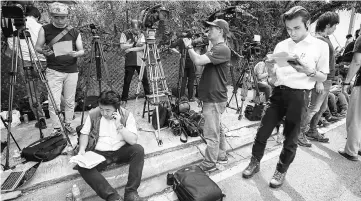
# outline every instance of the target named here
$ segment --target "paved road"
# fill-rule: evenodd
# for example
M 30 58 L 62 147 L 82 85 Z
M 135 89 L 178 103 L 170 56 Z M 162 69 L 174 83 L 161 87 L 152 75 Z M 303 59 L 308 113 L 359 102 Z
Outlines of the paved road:
M 225 201 L 254 200 L 262 200 L 267 201 L 280 200 L 285 201 L 289 200 L 300 201 L 306 200 L 319 201 L 328 200 L 357 201 L 361 201 L 361 161 L 353 162 L 345 159 L 337 153 L 338 149 L 344 146 L 346 139 L 345 124 L 333 130 L 326 133 L 326 136 L 330 138 L 330 143 L 314 143 L 311 148 L 299 148 L 295 159 L 288 171 L 284 185 L 280 188 L 275 190 L 269 187 L 269 182 L 274 172 L 280 150 L 279 148 L 267 154 L 261 164 L 261 171 L 251 179 L 247 180 L 242 178 L 241 172 L 247 164 L 245 162 L 241 162 L 227 172 L 225 172 L 218 176 L 217 182 L 227 196 Z

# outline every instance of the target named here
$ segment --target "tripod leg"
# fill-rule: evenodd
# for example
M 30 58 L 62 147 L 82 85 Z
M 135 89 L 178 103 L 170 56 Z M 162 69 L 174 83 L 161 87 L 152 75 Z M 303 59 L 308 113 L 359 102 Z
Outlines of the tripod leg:
M 20 152 L 21 150 L 21 149 L 14 137 L 10 131 L 10 133 L 11 137 L 15 143 L 19 150 Z M 6 129 L 8 130 L 9 128 L 2 116 L 0 116 L 1 117 L 1 121 L 2 121 Z
M 99 47 L 99 50 L 101 59 L 101 63 L 103 64 L 106 76 L 106 80 L 107 84 L 111 89 L 112 90 L 113 90 L 113 86 L 111 81 L 109 72 L 107 63 L 103 52 L 103 48 L 101 43 L 98 43 Z

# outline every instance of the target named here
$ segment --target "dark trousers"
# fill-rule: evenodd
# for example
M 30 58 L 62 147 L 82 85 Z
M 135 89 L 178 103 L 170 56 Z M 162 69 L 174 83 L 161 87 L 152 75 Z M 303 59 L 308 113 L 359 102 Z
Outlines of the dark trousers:
M 125 69 L 124 82 L 122 94 L 121 100 L 123 101 L 127 101 L 129 93 L 130 84 L 132 80 L 134 73 L 135 69 L 137 72 L 139 76 L 140 72 L 140 66 L 126 66 Z M 150 89 L 149 83 L 147 75 L 147 69 L 145 68 L 144 70 L 142 82 L 145 94 L 146 95 L 147 95 L 151 94 Z
M 194 83 L 196 76 L 195 77 L 194 67 L 192 66 L 188 66 L 190 67 L 184 68 L 184 73 L 182 78 L 181 91 L 181 95 L 182 97 L 185 93 L 185 89 L 187 83 L 188 95 L 188 99 L 189 99 L 193 98 L 194 88 Z
M 272 133 L 273 130 L 278 124 L 282 119 L 285 115 L 284 129 L 284 133 L 285 139 L 283 143 L 283 148 L 279 158 L 279 161 L 276 167 L 278 171 L 282 173 L 286 172 L 290 165 L 293 161 L 296 154 L 298 135 L 300 132 L 300 123 L 302 114 L 306 109 L 305 101 L 307 97 L 306 90 L 298 90 L 285 87 L 281 86 L 282 87 L 275 87 L 272 95 L 270 98 L 270 102 L 269 106 L 266 111 L 264 116 L 261 121 L 261 124 L 256 135 L 252 150 L 252 155 L 260 161 L 262 159 L 267 142 L 268 139 Z
M 79 167 L 78 171 L 87 184 L 96 192 L 98 196 L 105 200 L 110 201 L 117 200 L 121 197 L 116 190 L 112 187 L 99 171 L 104 169 L 108 165 L 112 163 L 129 163 L 129 168 L 128 179 L 127 183 L 125 187 L 125 194 L 132 192 L 136 192 L 140 185 L 144 163 L 144 150 L 142 146 L 138 144 L 132 145 L 127 144 L 122 147 L 116 151 L 108 151 L 104 152 L 100 151 L 94 151 L 97 153 L 103 155 L 106 159 L 106 161 L 91 169 L 88 169 Z
M 272 87 L 269 85 L 268 84 L 259 82 L 258 85 L 259 90 L 260 92 L 264 92 L 265 94 L 266 102 L 268 101 L 272 91 Z

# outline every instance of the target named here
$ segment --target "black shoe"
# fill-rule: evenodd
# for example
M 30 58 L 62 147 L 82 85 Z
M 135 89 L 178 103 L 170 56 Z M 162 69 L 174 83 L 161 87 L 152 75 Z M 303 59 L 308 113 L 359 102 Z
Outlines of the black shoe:
M 338 117 L 333 116 L 329 116 L 331 117 L 325 118 L 329 123 L 333 123 L 339 121 L 341 119 L 343 119 Z
M 338 153 L 347 159 L 353 161 L 358 161 L 358 157 L 356 156 L 352 156 L 346 153 L 342 150 L 339 150 Z
M 125 193 L 124 197 L 124 201 L 145 201 L 145 198 L 140 197 L 137 192 L 133 192 L 129 193 Z
M 39 128 L 39 124 L 41 129 L 46 129 L 47 128 L 45 119 L 43 118 L 41 118 L 40 117 L 39 122 L 38 121 L 35 125 L 36 128 Z
M 286 173 L 285 171 L 285 173 L 281 173 L 277 170 L 276 170 L 270 182 L 270 187 L 275 188 L 280 188 L 278 187 L 282 186 L 283 183 L 285 179 Z
M 243 178 L 247 179 L 253 177 L 253 175 L 260 171 L 260 161 L 259 161 L 254 157 L 252 155 L 251 160 L 249 164 L 245 170 L 244 170 L 242 174 Z
M 303 134 L 302 132 L 301 132 L 298 138 L 298 145 L 301 146 L 307 147 L 311 147 L 312 145 L 306 137 L 304 132 Z

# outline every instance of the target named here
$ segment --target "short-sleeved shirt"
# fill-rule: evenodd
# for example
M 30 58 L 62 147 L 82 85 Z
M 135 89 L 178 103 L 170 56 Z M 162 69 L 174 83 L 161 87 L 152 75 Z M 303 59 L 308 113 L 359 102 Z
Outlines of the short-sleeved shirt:
M 328 36 L 325 37 L 321 36 L 317 36 L 317 38 L 324 41 L 328 44 L 329 50 L 329 73 L 327 75 L 327 80 L 334 80 L 335 76 L 335 51 L 331 41 L 330 40 Z
M 258 62 L 254 68 L 255 75 L 257 76 L 258 80 L 258 82 L 267 82 L 267 78 L 269 77 L 265 77 L 261 79 L 258 78 L 259 75 L 266 73 L 268 73 L 267 68 L 265 64 L 265 62 L 261 61 L 262 62 Z
M 286 52 L 290 54 L 297 55 L 301 61 L 310 67 L 325 74 L 329 74 L 329 48 L 327 43 L 312 36 L 309 34 L 303 40 L 296 43 L 290 38 L 287 39 L 277 44 L 275 48 L 274 53 Z M 279 67 L 276 63 L 275 66 L 276 80 L 274 84 L 276 86 L 283 85 L 295 89 L 305 89 L 309 90 L 315 87 L 315 82 L 312 78 L 307 76 L 305 73 L 301 73 L 297 71 L 293 67 L 289 65 L 284 67 Z
M 78 58 L 67 55 L 55 56 L 55 54 L 53 54 L 49 56 L 46 56 L 47 63 L 47 67 L 56 71 L 66 73 L 73 73 L 78 72 L 77 63 L 77 59 Z M 45 37 L 45 43 L 48 44 L 60 33 L 66 28 L 59 28 L 55 27 L 52 23 L 47 25 L 43 26 Z M 76 51 L 76 41 L 79 35 L 79 32 L 75 29 L 73 28 L 56 43 L 59 43 L 69 41 L 72 43 L 72 47 L 73 51 Z M 53 47 L 50 48 L 53 50 Z
M 115 151 L 117 150 L 126 144 L 126 143 L 122 135 L 117 133 L 115 122 L 115 120 L 110 120 L 106 119 L 102 116 L 100 120 L 99 134 L 99 138 L 97 143 L 95 149 L 101 151 Z M 136 123 L 134 116 L 130 112 L 125 127 L 126 128 L 131 132 L 135 134 L 137 134 L 137 130 Z M 90 116 L 88 116 L 82 128 L 81 133 L 88 136 L 91 130 L 91 123 Z
M 133 43 L 133 47 L 137 47 L 140 45 L 145 44 L 145 38 L 143 33 L 135 34 L 130 30 L 125 30 L 121 35 L 120 40 L 120 44 L 124 44 L 127 43 L 128 40 L 131 40 L 131 43 Z M 125 66 L 141 66 L 142 62 L 143 52 L 143 50 L 141 50 L 134 52 L 134 51 L 126 53 L 125 56 Z
M 361 53 L 361 36 L 359 36 L 356 41 L 355 43 L 353 52 L 356 53 Z M 356 76 L 356 78 L 354 86 L 361 86 L 361 68 L 360 68 L 357 73 Z
M 199 85 L 199 97 L 201 101 L 207 102 L 211 102 L 215 103 L 222 102 L 227 102 L 227 77 L 229 72 L 229 68 L 228 64 L 230 60 L 231 56 L 231 51 L 224 42 L 217 44 L 213 46 L 211 50 L 204 54 L 210 59 L 211 63 L 206 64 L 203 71 Z

